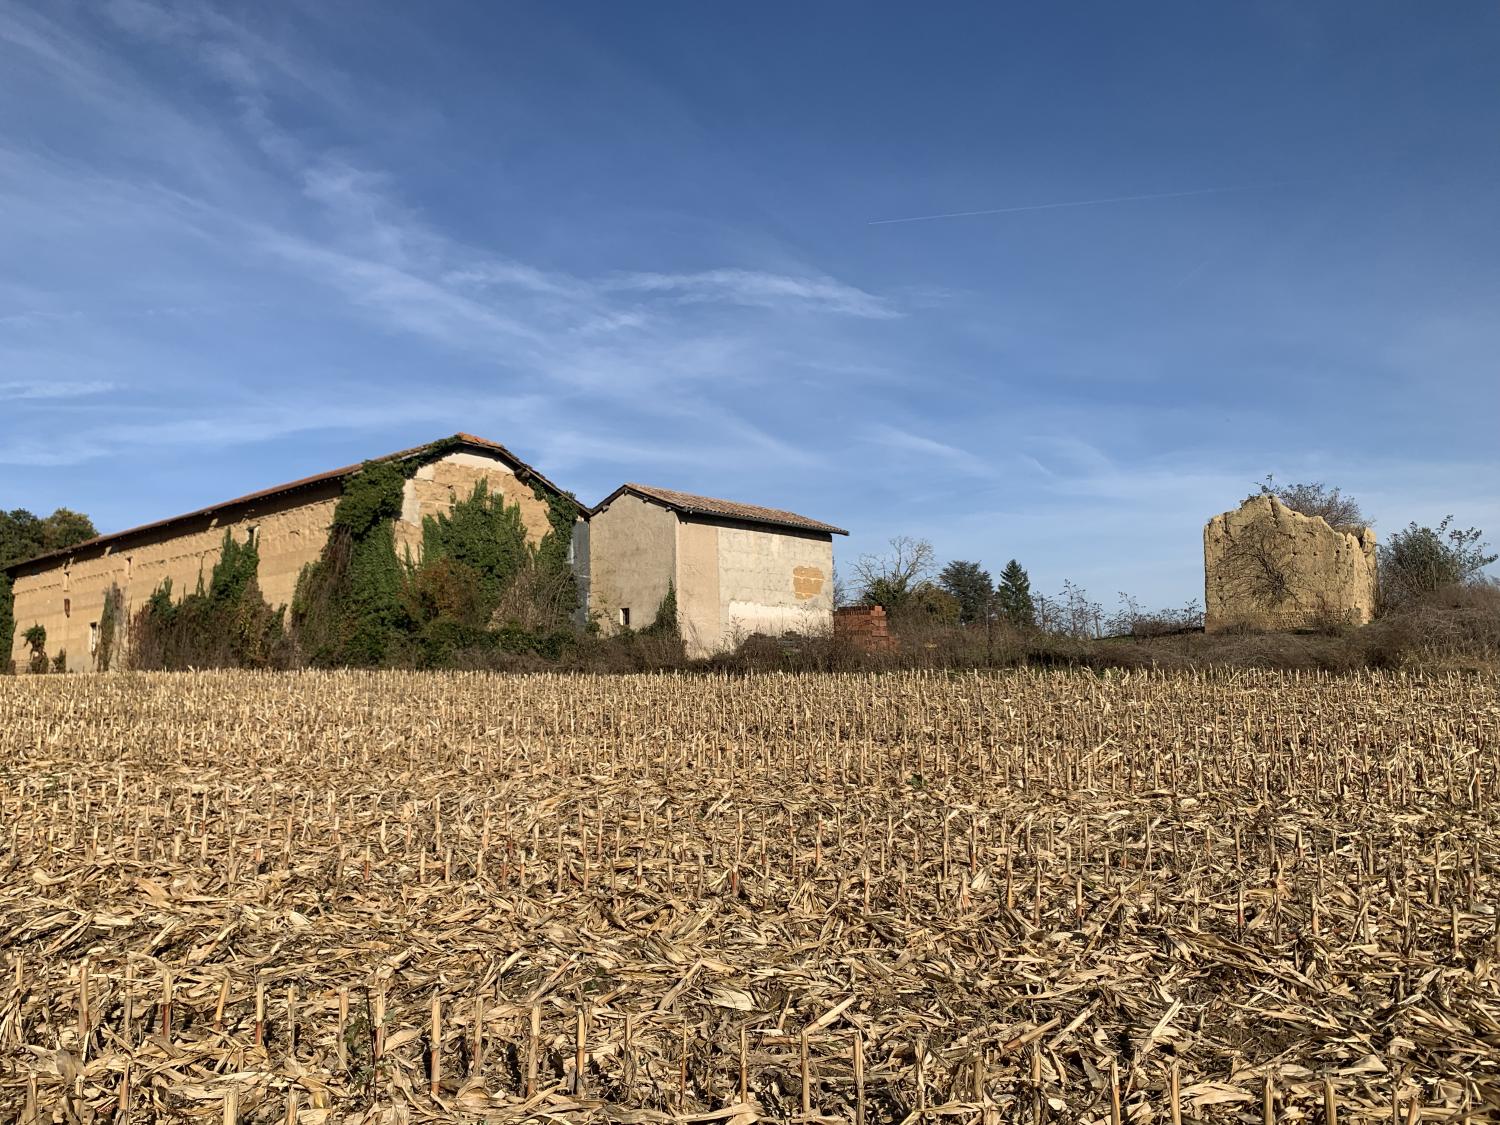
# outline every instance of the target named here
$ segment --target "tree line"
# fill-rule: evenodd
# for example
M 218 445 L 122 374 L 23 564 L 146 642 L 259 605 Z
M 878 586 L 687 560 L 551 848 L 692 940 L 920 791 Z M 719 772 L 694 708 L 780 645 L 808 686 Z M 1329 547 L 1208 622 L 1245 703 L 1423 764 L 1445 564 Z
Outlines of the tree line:
M 398 561 L 388 525 L 399 499 L 400 469 L 372 464 L 347 484 L 327 550 L 304 574 L 293 605 L 284 611 L 265 606 L 256 580 L 258 545 L 226 540 L 219 563 L 191 592 L 162 587 L 132 612 L 113 590 L 105 607 L 98 665 L 108 667 L 117 624 L 130 641 L 135 666 L 286 665 L 294 643 L 301 661 L 323 665 L 403 663 L 441 667 L 485 650 L 532 654 L 554 661 L 569 644 L 577 593 L 565 556 L 573 509 L 559 503 L 552 531 L 535 550 L 527 546 L 517 510 L 481 489 L 444 515 L 424 521 L 422 556 Z M 1034 591 L 1026 568 L 1012 557 L 995 578 L 980 561 L 957 559 L 940 565 L 928 540 L 898 535 L 884 553 L 863 556 L 853 565 L 853 593 L 835 581 L 836 601 L 883 605 L 899 624 L 926 623 L 970 629 L 998 627 L 1078 638 L 1126 635 L 1140 637 L 1185 632 L 1202 626 L 1202 609 L 1195 600 L 1175 609 L 1149 610 L 1123 591 L 1111 612 L 1071 580 L 1053 597 Z M 1484 570 L 1498 560 L 1477 528 L 1460 526 L 1450 514 L 1434 525 L 1408 524 L 1377 546 L 1381 613 L 1401 612 L 1456 590 L 1497 589 Z M 23 509 L 0 511 L 0 568 L 91 539 L 98 534 L 88 515 L 61 507 L 45 518 Z M 1283 485 L 1268 475 L 1250 495 L 1272 495 L 1297 512 L 1325 519 L 1332 527 L 1356 533 L 1372 523 L 1354 497 L 1320 482 Z M 0 571 L 0 666 L 5 671 L 17 627 L 9 581 Z M 62 653 L 48 657 L 45 630 L 33 623 L 22 636 L 31 651 L 25 666 L 39 672 L 61 663 Z M 675 635 L 675 603 L 645 634 Z
M 837 590 L 841 601 L 883 606 L 894 618 L 968 627 L 997 624 L 1076 637 L 1146 636 L 1188 631 L 1201 627 L 1204 613 L 1196 598 L 1177 608 L 1149 610 L 1129 593 L 1119 592 L 1117 608 L 1109 612 L 1080 585 L 1068 580 L 1054 597 L 1033 592 L 1027 570 L 1014 558 L 1005 565 L 998 580 L 978 561 L 954 560 L 938 567 L 935 547 L 926 539 L 897 535 L 884 552 L 864 555 L 853 565 L 854 591 Z M 1460 527 L 1450 514 L 1433 526 L 1410 523 L 1377 545 L 1378 584 L 1381 612 L 1405 610 L 1446 591 L 1492 585 L 1484 569 L 1498 560 L 1478 528 Z M 1373 523 L 1353 496 L 1320 481 L 1282 484 L 1269 474 L 1249 495 L 1275 497 L 1293 511 L 1323 519 L 1334 529 L 1357 534 Z
M 88 516 L 60 506 L 50 516 L 40 517 L 26 509 L 0 510 L 0 672 L 9 665 L 16 624 L 13 609 L 13 591 L 4 567 L 94 538 L 99 534 Z M 26 630 L 25 639 L 31 651 L 31 670 L 47 670 L 45 631 L 39 625 Z
M 1007 563 L 997 584 L 980 563 L 956 559 L 937 570 L 934 546 L 927 540 L 901 535 L 890 540 L 887 554 L 862 556 L 853 566 L 858 588 L 858 602 L 880 606 L 897 615 L 921 613 L 940 621 L 965 625 L 1000 618 L 1021 629 L 1035 625 L 1036 609 L 1027 572 L 1015 558 Z

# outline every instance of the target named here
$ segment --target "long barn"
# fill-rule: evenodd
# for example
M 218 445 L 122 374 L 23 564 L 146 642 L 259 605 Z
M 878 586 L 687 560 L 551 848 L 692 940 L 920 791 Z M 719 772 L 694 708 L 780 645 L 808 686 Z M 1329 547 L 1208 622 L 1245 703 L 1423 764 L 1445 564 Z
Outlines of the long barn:
M 823 632 L 832 627 L 832 536 L 844 530 L 794 513 L 639 485 L 624 485 L 594 509 L 581 507 L 569 554 L 583 594 L 581 614 L 593 619 L 605 633 L 650 625 L 669 589 L 677 601 L 684 642 L 695 657 L 720 651 L 748 633 Z M 351 465 L 261 490 L 188 513 L 94 539 L 10 566 L 16 628 L 11 656 L 17 668 L 25 668 L 29 650 L 22 636 L 34 624 L 45 628 L 49 653 L 64 653 L 67 671 L 96 671 L 107 597 L 113 588 L 123 598 L 125 619 L 168 580 L 177 596 L 194 589 L 218 559 L 226 531 L 238 542 L 254 537 L 260 556 L 259 585 L 271 606 L 290 606 L 299 576 L 322 552 L 344 483 L 363 466 Z M 519 509 L 528 540 L 534 545 L 551 530 L 549 499 L 569 494 L 501 444 L 463 433 L 374 460 L 412 461 L 395 530 L 397 551 L 420 556 L 423 518 L 447 511 L 480 483 Z

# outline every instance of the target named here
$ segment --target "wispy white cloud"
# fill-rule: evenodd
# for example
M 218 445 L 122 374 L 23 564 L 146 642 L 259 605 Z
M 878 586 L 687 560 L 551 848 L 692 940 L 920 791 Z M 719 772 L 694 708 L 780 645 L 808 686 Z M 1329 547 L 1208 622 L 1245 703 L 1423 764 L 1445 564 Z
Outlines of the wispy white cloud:
M 993 464 L 958 446 L 884 423 L 878 423 L 868 428 L 864 435 L 865 440 L 889 450 L 913 454 L 920 457 L 936 459 L 951 467 L 975 476 L 993 476 L 997 470 Z
M 276 99 L 287 93 L 338 100 L 338 80 L 309 77 L 316 68 L 215 12 L 138 0 L 117 0 L 111 18 L 131 32 L 177 48 L 234 97 L 245 132 L 304 199 L 316 207 L 317 222 L 286 223 L 283 208 L 252 214 L 224 209 L 217 217 L 226 251 L 236 244 L 336 293 L 381 330 L 404 333 L 498 365 L 503 371 L 551 380 L 559 389 L 626 398 L 669 384 L 721 388 L 752 372 L 785 368 L 770 358 L 779 336 L 764 325 L 709 324 L 690 315 L 692 307 L 754 308 L 771 317 L 798 317 L 785 331 L 797 337 L 802 357 L 816 363 L 818 349 L 809 346 L 805 319 L 890 319 L 901 314 L 890 301 L 826 275 L 732 267 L 690 273 L 644 272 L 588 277 L 519 260 L 449 237 L 401 200 L 393 178 L 343 152 L 311 150 L 275 121 Z
M 0 401 L 71 399 L 105 394 L 117 389 L 115 384 L 103 381 L 88 381 L 74 382 L 73 381 L 14 381 L 0 382 Z
M 763 308 L 804 308 L 863 318 L 890 319 L 902 315 L 888 301 L 858 288 L 825 276 L 794 276 L 747 269 L 726 268 L 684 274 L 634 273 L 615 276 L 604 283 L 606 289 L 667 295 L 683 302 L 722 303 Z
M 304 433 L 354 431 L 416 423 L 429 425 L 441 433 L 462 410 L 494 411 L 498 404 L 492 400 L 477 402 L 451 394 L 427 394 L 407 399 L 387 398 L 361 402 L 350 388 L 339 388 L 342 393 L 309 395 L 297 402 L 258 401 L 238 394 L 228 410 L 205 409 L 200 406 L 164 408 L 126 412 L 122 417 L 83 424 L 76 419 L 66 441 L 21 434 L 0 436 L 0 465 L 61 466 L 131 455 L 144 450 L 218 448 L 262 442 Z M 525 403 L 507 402 L 505 406 L 513 413 Z

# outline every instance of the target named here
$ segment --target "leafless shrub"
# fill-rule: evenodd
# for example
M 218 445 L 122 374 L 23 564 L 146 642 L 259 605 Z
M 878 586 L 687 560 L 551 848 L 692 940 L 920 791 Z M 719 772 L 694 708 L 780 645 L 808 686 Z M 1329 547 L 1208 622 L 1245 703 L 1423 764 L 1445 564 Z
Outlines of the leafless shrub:
M 570 573 L 557 567 L 545 565 L 533 552 L 520 567 L 511 583 L 504 591 L 490 621 L 491 628 L 512 626 L 525 630 L 554 629 L 566 623 L 576 601 L 576 587 Z
M 1287 507 L 1304 515 L 1323 518 L 1334 529 L 1356 533 L 1373 523 L 1363 512 L 1355 498 L 1342 493 L 1340 489 L 1320 482 L 1312 482 L 1278 485 L 1269 473 L 1252 496 L 1274 496 Z
M 1299 579 L 1290 542 L 1273 521 L 1263 519 L 1251 523 L 1227 542 L 1217 580 L 1226 597 L 1232 601 L 1250 605 L 1265 613 L 1280 614 L 1297 610 L 1306 595 L 1306 585 Z

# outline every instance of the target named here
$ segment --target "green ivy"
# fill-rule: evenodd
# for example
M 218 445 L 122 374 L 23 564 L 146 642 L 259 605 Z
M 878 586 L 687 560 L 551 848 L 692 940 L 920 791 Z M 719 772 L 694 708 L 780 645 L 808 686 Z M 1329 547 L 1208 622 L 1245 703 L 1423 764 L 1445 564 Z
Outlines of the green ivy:
M 423 518 L 423 566 L 447 559 L 468 568 L 478 577 L 480 622 L 485 622 L 498 604 L 501 596 L 528 560 L 529 547 L 519 505 L 506 505 L 503 495 L 490 495 L 486 482 L 482 480 L 476 483 L 469 498 L 455 503 L 448 512 Z
M 318 561 L 304 568 L 294 594 L 292 620 L 307 659 L 320 666 L 344 665 L 375 666 L 385 664 L 404 631 L 408 619 L 402 599 L 403 574 L 395 553 L 393 521 L 401 511 L 405 481 L 416 466 L 400 462 L 367 462 L 346 480 L 333 514 L 329 538 Z
M 401 513 L 405 483 L 410 474 L 406 465 L 396 462 L 365 462 L 358 472 L 346 479 L 332 518 L 333 529 L 345 531 L 357 541 L 373 533 L 380 523 L 392 520 Z
M 660 604 L 653 622 L 641 632 L 647 635 L 676 637 L 680 635 L 679 630 L 678 607 L 674 584 L 669 583 L 669 587 Z
M 117 633 L 120 627 L 124 605 L 123 593 L 118 586 L 112 583 L 105 597 L 99 623 L 99 637 L 98 646 L 95 656 L 96 666 L 99 671 L 109 671 L 112 661 Z
M 273 610 L 264 600 L 258 584 L 258 548 L 253 535 L 240 544 L 226 528 L 218 558 L 206 583 L 201 572 L 195 591 L 180 602 L 173 602 L 171 580 L 165 578 L 136 616 L 131 627 L 130 657 L 134 668 L 169 670 L 212 667 L 268 667 L 286 663 L 283 611 Z M 107 665 L 113 640 L 101 641 L 101 669 Z M 106 598 L 106 616 L 111 602 Z
M 11 655 L 14 643 L 15 624 L 13 592 L 9 576 L 0 572 L 0 674 L 13 673 L 14 667 Z
M 531 478 L 532 493 L 547 506 L 549 530 L 534 548 L 528 542 L 520 507 L 491 492 L 484 480 L 447 511 L 423 519 L 421 559 L 397 559 L 393 524 L 401 511 L 405 483 L 423 466 L 464 445 L 457 437 L 430 444 L 399 461 L 368 462 L 345 481 L 324 552 L 299 578 L 291 619 L 305 658 L 316 665 L 452 665 L 466 653 L 490 651 L 559 655 L 572 636 L 552 618 L 558 602 L 564 619 L 577 609 L 577 589 L 568 559 L 574 524 L 582 508 L 573 497 L 555 495 Z M 508 593 L 526 603 L 529 591 L 562 591 L 546 600 L 547 611 L 531 615 L 546 624 L 523 629 L 512 622 L 495 629 L 491 620 Z
M 47 636 L 45 628 L 39 624 L 35 624 L 27 629 L 23 634 L 23 640 L 31 650 L 29 661 L 29 671 L 34 674 L 42 674 L 47 672 L 49 666 L 45 650 Z
M 546 504 L 550 530 L 536 547 L 536 562 L 544 573 L 558 576 L 567 586 L 566 611 L 570 616 L 578 607 L 578 593 L 576 579 L 569 561 L 572 540 L 577 520 L 582 511 L 582 505 L 570 494 L 557 494 L 544 489 L 540 484 L 533 482 L 532 489 L 534 497 Z
M 348 617 L 349 633 L 344 663 L 367 666 L 383 665 L 398 646 L 408 622 L 402 596 L 403 578 L 394 543 L 394 529 L 390 521 L 385 521 L 354 542 L 350 556 L 344 607 Z

